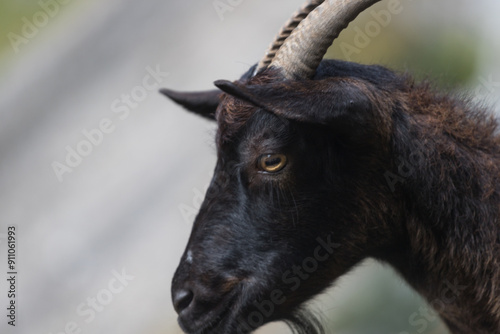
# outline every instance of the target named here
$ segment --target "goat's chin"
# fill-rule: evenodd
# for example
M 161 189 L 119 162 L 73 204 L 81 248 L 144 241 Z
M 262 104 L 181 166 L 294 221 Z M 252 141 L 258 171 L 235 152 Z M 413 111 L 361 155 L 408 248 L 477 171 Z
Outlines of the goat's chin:
M 186 333 L 191 334 L 249 334 L 254 332 L 258 328 L 265 325 L 266 323 L 254 328 L 242 324 L 245 314 L 238 315 L 237 313 L 228 312 L 228 314 L 221 314 L 219 318 L 217 316 L 200 328 L 192 330 L 186 330 L 182 324 L 180 325 Z M 294 334 L 324 334 L 326 333 L 319 319 L 309 312 L 305 311 L 296 312 L 284 319 L 273 321 L 284 321 L 290 328 Z
M 250 299 L 243 301 L 244 297 L 250 297 L 244 293 L 240 293 L 224 300 L 216 307 L 197 319 L 188 322 L 179 318 L 179 324 L 185 333 L 190 334 L 247 334 L 252 333 L 258 328 L 268 323 L 276 321 L 284 321 L 295 334 L 324 334 L 326 333 L 318 318 L 308 311 L 299 307 L 294 311 L 290 313 L 286 312 L 287 316 L 280 316 L 276 313 L 265 317 L 253 307 L 253 303 Z M 260 316 L 256 315 L 258 312 Z

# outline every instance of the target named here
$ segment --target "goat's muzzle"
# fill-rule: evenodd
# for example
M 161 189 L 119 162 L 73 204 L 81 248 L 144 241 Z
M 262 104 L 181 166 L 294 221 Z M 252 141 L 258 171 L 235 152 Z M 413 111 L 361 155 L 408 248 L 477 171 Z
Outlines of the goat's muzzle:
M 175 311 L 178 313 L 178 322 L 183 331 L 187 333 L 220 333 L 226 322 L 231 320 L 229 313 L 235 310 L 234 301 L 238 294 L 238 285 L 243 280 L 233 277 L 227 278 L 215 277 L 203 277 L 206 275 L 194 275 L 195 277 L 191 277 L 192 273 L 188 273 L 186 264 L 181 263 L 172 283 L 172 299 Z

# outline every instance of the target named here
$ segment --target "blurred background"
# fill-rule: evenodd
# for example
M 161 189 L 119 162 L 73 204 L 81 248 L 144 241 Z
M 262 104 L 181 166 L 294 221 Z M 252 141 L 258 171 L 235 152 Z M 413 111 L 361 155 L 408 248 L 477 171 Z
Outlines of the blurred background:
M 214 124 L 187 113 L 157 93 L 159 86 L 187 90 L 210 89 L 215 79 L 236 79 L 259 59 L 284 22 L 303 0 L 186 0 L 182 1 L 82 0 L 2 0 L 0 10 L 0 269 L 6 274 L 7 226 L 17 225 L 18 248 L 17 327 L 6 325 L 7 281 L 0 279 L 0 333 L 117 333 L 180 334 L 170 299 L 170 282 L 188 238 L 195 213 L 200 204 L 215 163 Z M 494 111 L 499 111 L 500 83 L 500 20 L 500 2 L 493 0 L 385 0 L 356 19 L 333 45 L 326 56 L 370 64 L 377 63 L 432 80 L 442 89 L 466 92 L 491 105 Z M 310 305 L 323 317 L 330 333 L 385 334 L 447 333 L 437 318 L 422 315 L 428 307 L 389 267 L 367 260 Z M 257 333 L 290 333 L 283 324 L 270 324 Z

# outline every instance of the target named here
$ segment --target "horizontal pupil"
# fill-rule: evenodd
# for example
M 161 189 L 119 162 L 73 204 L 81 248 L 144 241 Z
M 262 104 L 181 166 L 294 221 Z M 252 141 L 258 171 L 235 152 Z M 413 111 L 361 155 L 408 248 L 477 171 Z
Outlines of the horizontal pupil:
M 282 159 L 278 157 L 276 158 L 272 158 L 265 161 L 266 166 L 274 166 L 280 164 L 281 160 Z

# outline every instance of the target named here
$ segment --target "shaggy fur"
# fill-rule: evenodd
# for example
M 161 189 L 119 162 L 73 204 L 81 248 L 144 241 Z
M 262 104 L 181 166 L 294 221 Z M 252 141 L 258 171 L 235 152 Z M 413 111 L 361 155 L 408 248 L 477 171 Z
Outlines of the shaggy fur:
M 224 92 L 215 115 L 218 123 L 218 161 L 212 182 L 194 225 L 192 235 L 173 282 L 172 289 L 181 325 L 187 333 L 208 334 L 248 333 L 267 322 L 286 320 L 296 332 L 306 334 L 324 333 L 318 321 L 301 311 L 303 303 L 329 286 L 332 282 L 366 257 L 372 257 L 390 264 L 418 291 L 426 298 L 448 325 L 451 333 L 500 333 L 500 137 L 497 131 L 498 124 L 491 113 L 466 99 L 436 92 L 426 83 L 417 84 L 406 75 L 399 75 L 380 66 L 368 66 L 338 61 L 322 61 L 314 80 L 285 81 L 277 70 L 270 69 L 252 79 L 247 75 L 237 82 L 216 82 Z M 270 175 L 258 170 L 259 156 L 271 153 L 287 154 L 288 163 L 282 172 Z M 311 259 L 321 257 L 312 271 Z M 197 319 L 211 319 L 208 325 Z

